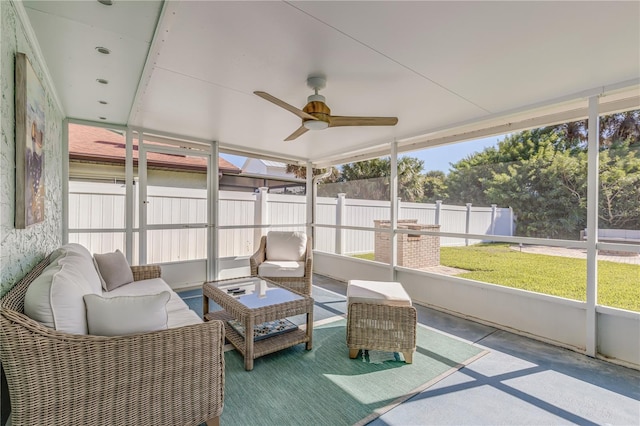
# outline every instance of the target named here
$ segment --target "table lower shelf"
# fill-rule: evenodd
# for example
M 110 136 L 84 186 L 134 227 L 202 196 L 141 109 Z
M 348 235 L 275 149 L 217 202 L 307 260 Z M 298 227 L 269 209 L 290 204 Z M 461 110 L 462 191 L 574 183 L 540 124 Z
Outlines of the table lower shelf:
M 306 330 L 298 328 L 298 329 L 256 341 L 254 341 L 252 358 L 254 359 L 299 344 L 311 341 Z M 205 314 L 205 320 L 220 320 L 224 322 L 225 328 L 225 338 L 246 358 L 246 353 L 245 338 L 236 331 L 227 321 L 235 319 L 234 317 L 225 311 L 216 311 Z

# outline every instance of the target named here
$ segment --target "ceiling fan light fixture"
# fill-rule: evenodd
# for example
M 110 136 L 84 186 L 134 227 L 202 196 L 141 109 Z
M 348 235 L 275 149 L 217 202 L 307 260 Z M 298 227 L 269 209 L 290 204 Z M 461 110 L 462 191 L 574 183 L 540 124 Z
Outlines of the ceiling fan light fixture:
M 322 130 L 328 128 L 329 124 L 329 123 L 324 121 L 318 120 L 308 120 L 303 123 L 303 126 L 309 130 Z

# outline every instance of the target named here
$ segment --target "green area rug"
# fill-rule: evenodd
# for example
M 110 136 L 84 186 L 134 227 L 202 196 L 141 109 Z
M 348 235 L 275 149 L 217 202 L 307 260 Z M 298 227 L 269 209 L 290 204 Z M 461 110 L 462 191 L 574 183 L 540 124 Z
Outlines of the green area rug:
M 365 424 L 398 404 L 487 353 L 483 349 L 419 325 L 417 333 L 417 347 L 412 364 L 405 364 L 399 354 L 372 351 L 361 353 L 358 359 L 349 359 L 346 343 L 345 319 L 340 319 L 314 327 L 312 351 L 307 351 L 301 345 L 256 359 L 253 371 L 245 371 L 242 357 L 236 350 L 226 351 L 225 392 L 224 410 L 221 419 L 222 425 L 340 425 Z

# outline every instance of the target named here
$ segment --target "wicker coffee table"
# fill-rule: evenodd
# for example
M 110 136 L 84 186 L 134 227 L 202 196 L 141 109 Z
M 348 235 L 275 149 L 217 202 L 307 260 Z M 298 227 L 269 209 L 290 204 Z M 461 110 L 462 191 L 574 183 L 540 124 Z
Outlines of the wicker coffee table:
M 306 342 L 306 350 L 312 349 L 313 307 L 314 302 L 311 297 L 286 289 L 271 281 L 258 277 L 247 277 L 235 279 L 206 282 L 203 285 L 203 308 L 205 321 L 214 320 L 222 320 L 225 325 L 226 338 L 244 357 L 246 371 L 252 370 L 255 358 Z M 255 341 L 251 338 L 246 339 L 229 324 L 229 320 L 237 320 L 244 326 L 244 330 L 254 330 L 254 325 L 285 318 L 306 313 L 306 329 L 298 328 L 294 330 Z M 221 307 L 220 311 L 209 312 L 209 298 Z M 239 291 L 229 292 L 235 288 Z

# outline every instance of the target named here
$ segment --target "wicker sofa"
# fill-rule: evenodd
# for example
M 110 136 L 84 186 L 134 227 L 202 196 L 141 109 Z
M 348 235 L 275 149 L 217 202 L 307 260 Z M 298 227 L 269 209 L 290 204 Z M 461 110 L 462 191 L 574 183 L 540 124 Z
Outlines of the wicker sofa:
M 223 408 L 224 390 L 224 327 L 220 321 L 203 322 L 194 320 L 191 314 L 176 311 L 172 327 L 171 318 L 167 329 L 143 333 L 109 337 L 65 332 L 48 327 L 25 314 L 25 296 L 30 286 L 52 262 L 53 253 L 41 261 L 0 300 L 0 360 L 7 379 L 11 404 L 11 420 L 13 426 L 42 424 L 69 425 L 198 425 L 205 422 L 209 425 L 217 425 Z M 134 278 L 132 290 L 139 293 L 145 282 L 159 282 L 160 270 L 158 266 L 131 266 Z

